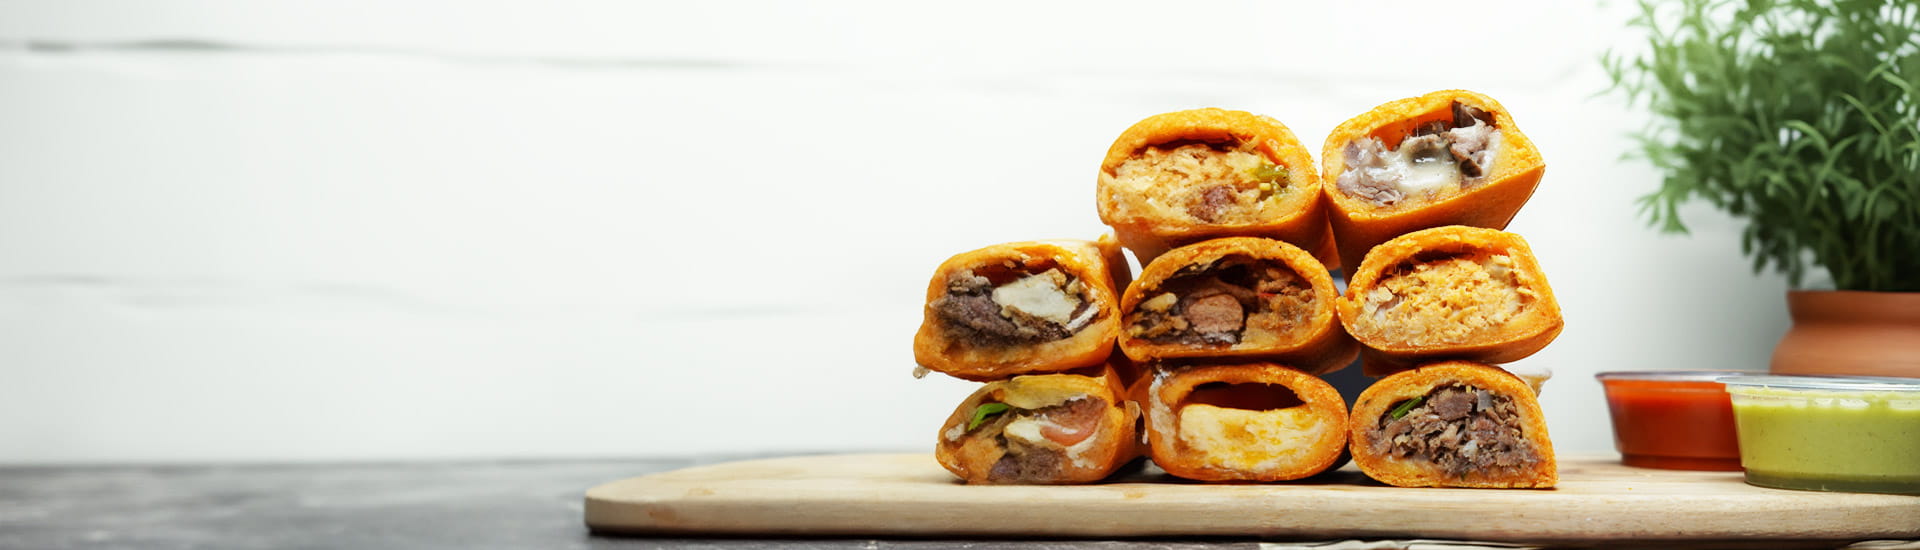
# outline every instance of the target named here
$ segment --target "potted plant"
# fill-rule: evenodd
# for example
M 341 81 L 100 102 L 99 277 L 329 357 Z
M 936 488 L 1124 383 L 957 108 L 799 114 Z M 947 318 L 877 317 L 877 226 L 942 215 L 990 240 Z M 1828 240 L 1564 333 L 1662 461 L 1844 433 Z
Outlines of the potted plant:
M 1667 232 L 1686 232 L 1676 207 L 1698 199 L 1746 221 L 1741 243 L 1756 272 L 1771 269 L 1783 273 L 1794 287 L 1786 296 L 1794 326 L 1776 349 L 1772 366 L 1775 372 L 1920 376 L 1920 1 L 1641 1 L 1641 13 L 1630 24 L 1648 32 L 1647 49 L 1627 55 L 1609 52 L 1604 60 L 1615 90 L 1651 112 L 1655 122 L 1639 134 L 1640 152 L 1665 174 L 1661 186 L 1638 203 L 1652 224 Z M 1834 290 L 1808 290 L 1802 285 L 1821 270 L 1830 275 Z

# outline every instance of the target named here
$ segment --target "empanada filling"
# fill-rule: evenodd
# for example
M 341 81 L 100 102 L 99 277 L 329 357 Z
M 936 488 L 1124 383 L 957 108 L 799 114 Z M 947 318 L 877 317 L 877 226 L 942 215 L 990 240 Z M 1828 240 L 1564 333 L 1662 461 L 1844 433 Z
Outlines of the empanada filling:
M 1180 402 L 1177 426 L 1179 444 L 1203 457 L 1203 462 L 1211 467 L 1239 471 L 1259 471 L 1290 463 L 1311 452 L 1329 429 L 1340 429 L 1328 425 L 1289 388 L 1278 384 L 1213 382 L 1199 385 Z
M 1047 342 L 1068 338 L 1098 318 L 1099 308 L 1092 300 L 1085 282 L 1048 262 L 1017 263 L 1010 260 L 1007 264 L 961 271 L 950 275 L 947 281 L 947 294 L 930 303 L 951 337 L 982 347 L 1000 347 Z
M 1036 409 L 1021 409 L 1005 403 L 989 402 L 979 404 L 968 422 L 954 426 L 945 436 L 954 442 L 967 437 L 988 441 L 1001 452 L 989 470 L 988 480 L 1001 483 L 1045 483 L 1057 478 L 1068 463 L 1087 468 L 1094 466 L 1085 454 L 1095 443 L 1097 434 L 1109 404 L 1104 400 L 1084 394 L 1056 404 Z
M 1534 292 L 1520 283 L 1512 257 L 1500 254 L 1456 254 L 1436 253 L 1426 257 L 1416 257 L 1388 271 L 1363 292 L 1360 315 L 1352 323 L 1354 336 L 1365 341 L 1384 341 L 1406 346 L 1452 345 L 1472 343 L 1499 336 L 1509 323 L 1530 310 L 1534 303 Z
M 1430 464 L 1456 479 L 1467 477 L 1471 473 L 1492 478 L 1510 477 L 1531 471 L 1541 460 L 1539 452 L 1523 433 L 1517 405 L 1511 397 L 1460 383 L 1450 383 L 1435 388 L 1422 397 L 1399 402 L 1380 418 L 1370 435 L 1373 453 Z
M 1206 264 L 1190 265 L 1160 284 L 1131 311 L 1127 329 L 1130 336 L 1158 343 L 1177 343 L 1195 346 L 1228 347 L 1237 345 L 1266 346 L 1298 341 L 1310 327 L 1315 298 L 1311 284 L 1282 262 L 1235 256 L 1228 256 Z
M 1103 172 L 1100 177 L 1113 193 L 1117 213 L 1122 216 L 1153 217 L 1206 225 L 1238 225 L 1258 223 L 1280 213 L 1275 204 L 1290 191 L 1291 176 L 1285 167 L 1275 165 L 1251 143 L 1174 142 L 1147 147 L 1115 168 L 1112 176 Z
M 1495 119 L 1486 111 L 1454 101 L 1450 119 L 1434 120 L 1420 126 L 1390 150 L 1380 138 L 1366 136 L 1349 142 L 1343 150 L 1345 169 L 1336 180 L 1337 187 L 1349 196 L 1366 200 L 1377 206 L 1390 206 L 1405 202 L 1427 201 L 1451 193 L 1469 189 L 1484 183 L 1495 162 L 1502 134 L 1493 124 Z

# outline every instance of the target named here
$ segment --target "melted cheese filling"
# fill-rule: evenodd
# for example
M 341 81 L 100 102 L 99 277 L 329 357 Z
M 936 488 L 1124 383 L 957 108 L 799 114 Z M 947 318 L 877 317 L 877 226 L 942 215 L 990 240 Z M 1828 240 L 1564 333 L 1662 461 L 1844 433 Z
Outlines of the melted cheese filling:
M 1489 125 L 1478 123 L 1470 127 L 1458 128 L 1442 133 L 1440 142 L 1432 142 L 1432 135 L 1422 140 L 1411 138 L 1389 151 L 1378 138 L 1366 137 L 1354 140 L 1345 149 L 1346 170 L 1335 178 L 1336 187 L 1351 196 L 1364 199 L 1380 206 L 1390 206 L 1406 201 L 1422 203 L 1477 185 L 1485 179 L 1467 176 L 1452 150 L 1454 140 L 1466 140 L 1460 147 L 1475 147 L 1472 157 L 1479 160 L 1482 170 L 1490 170 L 1501 141 L 1501 133 Z M 1418 140 L 1423 146 L 1410 145 Z
M 1201 454 L 1205 464 L 1212 467 L 1240 471 L 1258 471 L 1296 460 L 1312 450 L 1314 445 L 1330 428 L 1305 406 L 1263 411 L 1219 407 L 1205 404 L 1188 404 L 1180 409 L 1178 440 L 1188 448 Z
M 992 292 L 992 299 L 995 304 L 1000 305 L 1008 317 L 1015 317 L 1016 313 L 1049 321 L 1062 326 L 1070 326 L 1074 320 L 1072 313 L 1079 308 L 1081 301 L 1076 295 L 1079 281 L 1068 282 L 1066 275 L 1057 270 L 1049 270 L 1042 273 L 1027 276 L 1015 281 L 995 288 Z
M 1457 165 L 1432 156 L 1417 156 L 1408 148 L 1401 148 L 1387 155 L 1385 159 L 1390 167 L 1397 169 L 1400 177 L 1390 180 L 1393 186 L 1403 194 L 1409 196 L 1424 196 L 1428 193 L 1457 188 L 1463 179 L 1461 172 Z

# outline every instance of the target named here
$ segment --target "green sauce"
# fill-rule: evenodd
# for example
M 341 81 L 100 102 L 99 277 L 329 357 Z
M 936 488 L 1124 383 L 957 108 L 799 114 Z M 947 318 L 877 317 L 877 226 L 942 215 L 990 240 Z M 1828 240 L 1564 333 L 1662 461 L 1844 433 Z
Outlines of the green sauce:
M 1920 493 L 1920 399 L 1911 393 L 1877 392 L 1839 392 L 1750 387 L 1730 388 L 1743 464 L 1749 483 L 1780 488 L 1859 492 Z

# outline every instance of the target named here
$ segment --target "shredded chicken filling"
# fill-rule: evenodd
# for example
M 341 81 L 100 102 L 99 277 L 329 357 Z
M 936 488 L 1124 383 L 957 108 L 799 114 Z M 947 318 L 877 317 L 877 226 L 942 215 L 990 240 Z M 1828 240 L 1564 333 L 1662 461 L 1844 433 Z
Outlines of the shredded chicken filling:
M 969 271 L 956 273 L 948 279 L 948 293 L 930 304 L 942 319 L 950 334 L 977 345 L 1002 346 L 1038 343 L 1067 338 L 1095 320 L 1099 311 L 1089 298 L 1084 282 L 1054 267 L 1034 274 L 1010 273 L 1000 275 L 1005 280 L 997 284 L 992 278 Z
M 1373 429 L 1371 445 L 1375 453 L 1432 464 L 1457 479 L 1473 474 L 1501 477 L 1527 472 L 1541 461 L 1540 453 L 1524 435 L 1517 406 L 1511 397 L 1457 383 L 1438 386 L 1420 399 L 1400 402 L 1387 415 L 1383 415 Z
M 1406 201 L 1426 201 L 1450 193 L 1472 188 L 1483 183 L 1494 164 L 1501 137 L 1500 131 L 1492 125 L 1493 117 L 1481 109 L 1455 102 L 1452 106 L 1452 120 L 1437 120 L 1421 126 L 1390 151 L 1380 139 L 1370 136 L 1350 141 L 1343 150 L 1345 169 L 1336 180 L 1336 186 L 1347 195 L 1367 200 L 1378 206 L 1391 206 Z
M 988 479 L 1006 483 L 1044 483 L 1056 478 L 1069 463 L 1087 467 L 1093 466 L 1083 455 L 1093 444 L 1108 405 L 1105 400 L 1083 395 L 1058 404 L 1035 409 L 1008 408 L 969 430 L 960 431 L 967 425 L 955 426 L 957 433 L 948 434 L 949 439 L 957 440 L 961 437 L 989 438 L 1001 453 L 989 470 Z
M 1314 296 L 1310 284 L 1282 263 L 1230 256 L 1205 267 L 1192 267 L 1162 283 L 1157 292 L 1137 305 L 1127 328 L 1130 336 L 1160 343 L 1177 343 L 1201 346 L 1267 345 L 1290 341 L 1305 327 L 1313 309 Z
M 1128 217 L 1153 217 L 1189 221 L 1200 224 L 1233 225 L 1257 223 L 1279 213 L 1272 205 L 1289 191 L 1290 178 L 1285 168 L 1274 165 L 1251 144 L 1229 146 L 1199 143 L 1147 147 L 1117 167 L 1113 175 L 1101 174 L 1102 183 L 1112 189 L 1117 214 Z
M 1534 292 L 1520 283 L 1511 256 L 1489 255 L 1484 257 L 1458 256 L 1422 261 L 1418 259 L 1402 265 L 1382 277 L 1365 291 L 1360 315 L 1354 322 L 1354 335 L 1363 339 L 1391 341 L 1413 346 L 1465 344 L 1500 333 L 1508 323 L 1525 313 L 1533 304 Z

